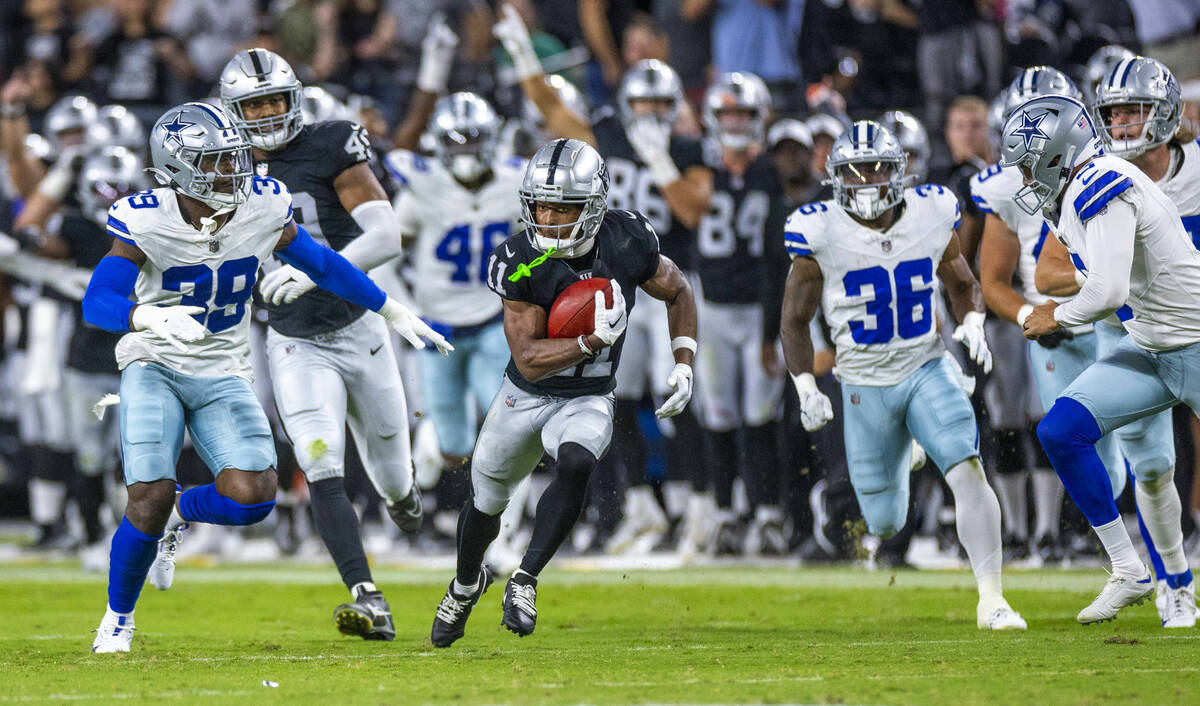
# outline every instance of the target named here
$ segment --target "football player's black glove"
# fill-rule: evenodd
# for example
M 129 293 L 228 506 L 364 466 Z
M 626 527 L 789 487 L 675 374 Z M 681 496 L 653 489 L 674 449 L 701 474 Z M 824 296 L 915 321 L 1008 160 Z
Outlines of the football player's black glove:
M 1074 335 L 1069 329 L 1061 328 L 1052 333 L 1040 336 L 1036 339 L 1038 344 L 1048 349 L 1054 349 L 1065 341 L 1073 340 Z

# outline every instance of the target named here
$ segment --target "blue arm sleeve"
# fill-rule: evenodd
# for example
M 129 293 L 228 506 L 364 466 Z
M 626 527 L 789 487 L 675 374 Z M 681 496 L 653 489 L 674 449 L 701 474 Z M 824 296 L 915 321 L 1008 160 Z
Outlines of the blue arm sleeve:
M 129 298 L 134 289 L 139 271 L 138 265 L 125 258 L 116 256 L 105 256 L 95 268 L 82 302 L 82 311 L 85 320 L 93 325 L 115 333 L 126 332 L 130 330 L 129 316 L 134 304 Z
M 305 273 L 320 287 L 344 299 L 377 312 L 386 302 L 387 296 L 368 276 L 331 248 L 317 243 L 304 228 L 297 224 L 297 233 L 287 247 L 276 252 L 283 261 Z

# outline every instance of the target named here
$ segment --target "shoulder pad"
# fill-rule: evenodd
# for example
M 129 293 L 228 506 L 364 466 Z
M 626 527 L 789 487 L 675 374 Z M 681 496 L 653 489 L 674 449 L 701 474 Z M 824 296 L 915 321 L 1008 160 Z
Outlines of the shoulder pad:
M 790 256 L 795 257 L 804 257 L 814 255 L 814 244 L 818 235 L 824 228 L 824 222 L 833 206 L 827 201 L 818 201 L 802 205 L 795 209 L 787 218 L 784 228 L 784 244 Z
M 1110 201 L 1133 186 L 1133 181 L 1130 177 L 1115 169 L 1106 168 L 1107 164 L 1095 170 L 1093 174 L 1085 176 L 1084 171 L 1077 175 L 1083 188 L 1073 201 L 1072 206 L 1081 222 L 1085 222 L 1105 209 Z

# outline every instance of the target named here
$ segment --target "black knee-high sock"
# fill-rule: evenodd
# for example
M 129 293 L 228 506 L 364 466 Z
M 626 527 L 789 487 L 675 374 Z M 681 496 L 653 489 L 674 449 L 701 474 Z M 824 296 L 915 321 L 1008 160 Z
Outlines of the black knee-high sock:
M 616 399 L 613 441 L 612 446 L 624 471 L 626 487 L 646 485 L 646 441 L 638 422 L 639 401 Z
M 459 517 L 457 537 L 457 564 L 456 579 L 460 585 L 469 586 L 477 584 L 484 556 L 488 548 L 498 535 L 501 528 L 501 513 L 490 515 L 484 513 L 474 507 L 473 497 L 468 497 Z
M 593 521 L 597 536 L 601 540 L 611 535 L 623 517 L 623 500 L 626 488 L 616 453 L 608 453 L 599 461 L 589 484 L 589 519 Z
M 371 582 L 372 578 L 359 531 L 359 522 L 348 496 L 341 476 L 309 483 L 310 498 L 314 524 L 337 567 L 347 588 L 352 589 L 358 583 Z
M 670 440 L 668 450 L 668 477 L 686 479 L 690 481 L 695 492 L 703 492 L 709 490 L 711 481 L 705 452 L 704 433 L 696 417 L 688 407 L 682 412 L 672 419 L 675 432 L 674 437 Z
M 87 544 L 92 544 L 100 540 L 102 528 L 99 515 L 99 511 L 104 499 L 104 477 L 102 473 L 92 476 L 77 473 L 75 477 L 75 494 L 84 526 Z
M 722 509 L 730 509 L 732 505 L 732 486 L 737 474 L 736 431 L 710 432 L 709 437 L 712 449 L 711 466 L 711 473 L 717 506 Z
M 778 424 L 773 420 L 762 425 L 744 427 L 743 451 L 740 455 L 740 465 L 743 479 L 746 484 L 748 498 L 753 509 L 760 505 L 777 506 L 779 502 L 779 491 L 780 487 L 778 449 Z
M 577 444 L 568 442 L 559 447 L 555 476 L 538 501 L 530 545 L 521 562 L 521 570 L 536 577 L 549 561 L 570 532 L 578 518 L 586 497 L 588 480 L 598 461 L 592 453 Z

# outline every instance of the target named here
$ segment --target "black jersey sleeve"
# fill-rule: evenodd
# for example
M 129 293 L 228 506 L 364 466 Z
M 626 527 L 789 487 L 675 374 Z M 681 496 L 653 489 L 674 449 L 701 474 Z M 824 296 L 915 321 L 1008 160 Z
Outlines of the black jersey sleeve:
M 324 154 L 328 154 L 330 174 L 335 176 L 360 163 L 372 161 L 373 153 L 368 134 L 364 128 L 350 121 L 338 120 L 315 124 L 314 137 L 321 142 Z
M 504 299 L 525 302 L 534 302 L 535 298 L 531 286 L 532 279 L 528 264 L 525 260 L 528 253 L 526 248 L 521 247 L 521 241 L 526 237 L 523 231 L 510 237 L 495 247 L 489 257 L 488 278 L 487 283 L 490 289 Z
M 694 166 L 706 166 L 700 141 L 698 139 L 680 136 L 673 136 L 670 141 L 669 150 L 670 155 L 677 168 L 682 172 Z
M 628 234 L 627 245 L 628 251 L 622 254 L 629 264 L 629 271 L 634 273 L 634 278 L 639 285 L 652 278 L 656 273 L 660 263 L 660 249 L 658 236 L 649 220 L 643 215 L 635 211 L 616 211 L 623 216 L 620 221 Z

